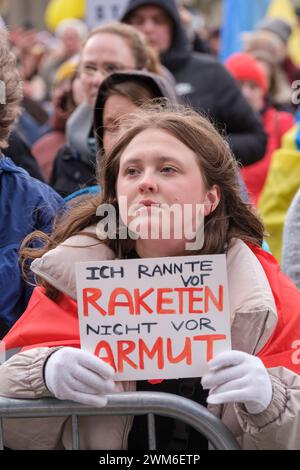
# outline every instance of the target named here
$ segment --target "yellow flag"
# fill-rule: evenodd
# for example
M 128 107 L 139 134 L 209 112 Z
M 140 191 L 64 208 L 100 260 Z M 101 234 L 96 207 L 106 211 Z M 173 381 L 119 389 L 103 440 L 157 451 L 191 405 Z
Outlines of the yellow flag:
M 289 22 L 293 28 L 293 32 L 290 38 L 289 43 L 289 52 L 292 60 L 298 65 L 300 65 L 300 28 L 297 21 L 297 17 L 294 11 L 293 5 L 291 0 L 272 0 L 268 10 L 267 16 L 272 17 L 281 18 Z
M 268 9 L 267 16 L 270 17 L 275 17 L 284 19 L 291 23 L 293 25 L 297 24 L 296 23 L 296 15 L 295 15 L 293 6 L 291 0 L 272 0 L 270 5 Z
M 45 22 L 47 26 L 50 31 L 54 31 L 58 25 L 61 21 L 67 18 L 77 18 L 84 19 L 85 15 L 85 0 L 51 0 L 48 5 L 45 12 Z
M 294 31 L 289 42 L 289 50 L 290 56 L 294 63 L 300 66 L 300 46 L 299 48 L 300 42 L 300 28 L 299 26 L 294 29 Z

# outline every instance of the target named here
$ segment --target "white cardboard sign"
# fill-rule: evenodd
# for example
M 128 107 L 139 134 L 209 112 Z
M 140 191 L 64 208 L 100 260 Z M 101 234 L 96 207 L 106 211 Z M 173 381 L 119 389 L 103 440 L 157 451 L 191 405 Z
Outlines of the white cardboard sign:
M 114 21 L 118 21 L 123 15 L 126 9 L 129 0 L 86 0 L 86 21 L 89 28 L 91 29 L 104 23 Z
M 207 362 L 221 352 L 231 349 L 230 328 L 230 315 L 225 255 L 207 255 L 178 257 L 105 261 L 77 263 L 76 268 L 78 306 L 81 344 L 82 349 L 89 351 L 107 361 L 116 369 L 116 380 L 131 380 L 162 379 L 188 377 L 201 377 L 207 369 Z

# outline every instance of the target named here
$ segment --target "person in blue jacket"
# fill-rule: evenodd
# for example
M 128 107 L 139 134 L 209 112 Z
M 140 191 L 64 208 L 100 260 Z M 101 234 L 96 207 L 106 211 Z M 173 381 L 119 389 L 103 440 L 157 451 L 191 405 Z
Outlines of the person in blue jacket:
M 7 39 L 7 34 L 4 30 L 0 30 L 0 83 L 2 83 L 0 101 L 0 339 L 2 338 L 25 310 L 33 288 L 22 279 L 21 268 L 19 264 L 18 252 L 22 241 L 28 234 L 35 230 L 50 232 L 56 215 L 64 206 L 64 201 L 54 190 L 45 184 L 33 178 L 23 169 L 15 165 L 12 160 L 2 153 L 8 145 L 9 134 L 20 111 L 20 104 L 22 97 L 22 83 L 16 67 L 15 57 L 9 50 Z

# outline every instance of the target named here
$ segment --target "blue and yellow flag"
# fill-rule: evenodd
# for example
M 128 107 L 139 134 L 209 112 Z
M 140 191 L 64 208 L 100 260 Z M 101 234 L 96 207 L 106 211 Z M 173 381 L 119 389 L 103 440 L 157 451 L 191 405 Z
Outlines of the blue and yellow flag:
M 231 54 L 242 50 L 241 35 L 244 32 L 252 31 L 257 23 L 265 17 L 271 2 L 270 0 L 224 0 L 224 18 L 222 32 L 222 37 L 220 59 L 224 62 Z

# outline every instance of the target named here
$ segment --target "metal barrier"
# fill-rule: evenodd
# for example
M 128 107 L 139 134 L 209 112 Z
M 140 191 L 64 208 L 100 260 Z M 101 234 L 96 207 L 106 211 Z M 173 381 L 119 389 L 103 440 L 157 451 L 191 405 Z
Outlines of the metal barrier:
M 189 399 L 167 393 L 153 392 L 130 392 L 110 395 L 106 406 L 102 408 L 95 408 L 68 401 L 63 401 L 52 398 L 31 400 L 27 399 L 13 399 L 0 397 L 0 450 L 3 450 L 3 418 L 32 418 L 72 416 L 72 444 L 73 450 L 79 450 L 79 442 L 77 416 L 134 415 L 148 415 L 148 438 L 149 450 L 156 450 L 155 421 L 155 414 L 177 419 L 191 426 L 197 431 L 205 436 L 216 450 L 238 450 L 239 446 L 235 438 L 224 424 L 204 407 Z

